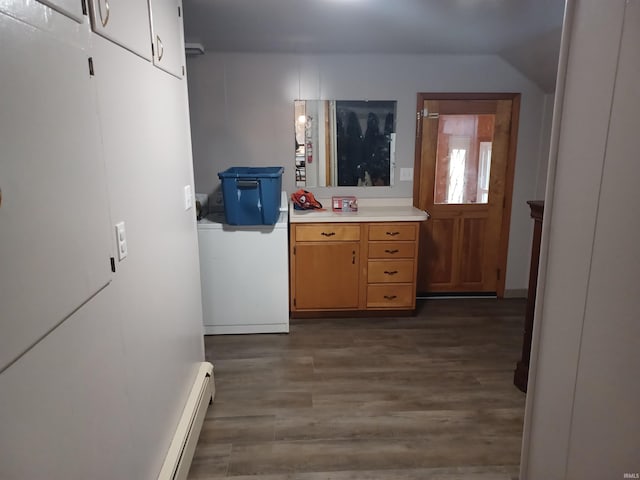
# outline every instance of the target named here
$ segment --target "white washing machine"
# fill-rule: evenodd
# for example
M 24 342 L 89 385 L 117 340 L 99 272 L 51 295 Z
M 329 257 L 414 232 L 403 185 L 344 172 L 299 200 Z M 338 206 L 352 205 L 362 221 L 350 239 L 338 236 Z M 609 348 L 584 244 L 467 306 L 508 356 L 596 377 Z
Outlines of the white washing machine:
M 199 246 L 203 310 L 204 334 L 289 333 L 288 224 L 288 204 L 286 192 L 283 192 L 279 218 L 276 224 L 271 226 L 234 226 L 225 224 L 223 212 L 214 213 L 199 221 L 197 226 Z

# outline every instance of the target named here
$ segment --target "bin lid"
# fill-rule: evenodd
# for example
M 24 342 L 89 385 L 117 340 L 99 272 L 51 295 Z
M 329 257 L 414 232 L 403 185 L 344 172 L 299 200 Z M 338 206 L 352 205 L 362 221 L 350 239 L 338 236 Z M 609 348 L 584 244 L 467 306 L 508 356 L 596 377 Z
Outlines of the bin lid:
M 276 178 L 281 176 L 284 170 L 284 167 L 232 167 L 222 172 L 217 173 L 220 179 L 235 178 Z

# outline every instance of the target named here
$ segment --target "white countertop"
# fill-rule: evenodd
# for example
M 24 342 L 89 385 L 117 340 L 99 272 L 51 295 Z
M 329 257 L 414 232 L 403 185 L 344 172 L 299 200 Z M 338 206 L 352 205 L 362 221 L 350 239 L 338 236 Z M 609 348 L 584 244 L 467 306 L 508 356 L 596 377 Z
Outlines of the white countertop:
M 358 212 L 332 212 L 331 207 L 331 199 L 318 199 L 322 205 L 330 207 L 323 210 L 295 210 L 290 202 L 289 217 L 290 223 L 352 222 L 390 222 L 423 221 L 429 218 L 428 213 L 412 206 L 412 199 L 358 199 Z

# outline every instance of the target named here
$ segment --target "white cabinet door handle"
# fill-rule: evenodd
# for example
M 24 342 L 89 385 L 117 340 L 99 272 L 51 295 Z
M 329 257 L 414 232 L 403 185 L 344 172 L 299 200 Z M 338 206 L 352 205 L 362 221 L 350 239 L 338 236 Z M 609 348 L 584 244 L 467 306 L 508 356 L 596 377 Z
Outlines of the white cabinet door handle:
M 110 14 L 109 0 L 104 0 L 104 7 L 106 14 L 103 14 L 102 1 L 103 0 L 97 0 L 99 11 L 100 18 L 103 28 L 107 25 L 109 20 Z
M 157 42 L 158 60 L 162 60 L 163 54 L 163 45 L 161 40 L 159 36 L 158 35 L 156 36 Z

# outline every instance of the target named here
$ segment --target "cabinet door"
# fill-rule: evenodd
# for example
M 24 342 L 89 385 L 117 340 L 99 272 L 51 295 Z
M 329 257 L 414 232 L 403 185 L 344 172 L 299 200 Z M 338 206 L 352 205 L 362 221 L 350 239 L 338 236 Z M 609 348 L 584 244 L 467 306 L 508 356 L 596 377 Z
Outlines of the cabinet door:
M 82 304 L 110 281 L 111 238 L 103 157 L 101 153 L 94 80 L 89 74 L 88 59 L 83 49 L 63 39 L 0 13 L 0 83 L 3 92 L 0 96 L 0 242 L 0 370 L 54 328 Z
M 82 0 L 37 0 L 41 3 L 44 4 L 61 13 L 75 20 L 80 23 L 82 23 L 83 19 Z
M 91 22 L 94 32 L 148 60 L 152 60 L 151 47 L 151 37 L 149 11 L 147 0 L 89 0 L 91 11 Z
M 305 309 L 346 309 L 358 307 L 359 280 L 359 243 L 354 242 L 326 243 L 297 243 L 295 253 L 295 306 L 296 310 Z
M 152 24 L 152 31 L 154 47 L 153 52 L 153 63 L 159 68 L 179 78 L 183 77 L 184 54 L 182 26 L 182 6 L 180 0 L 150 0 Z

